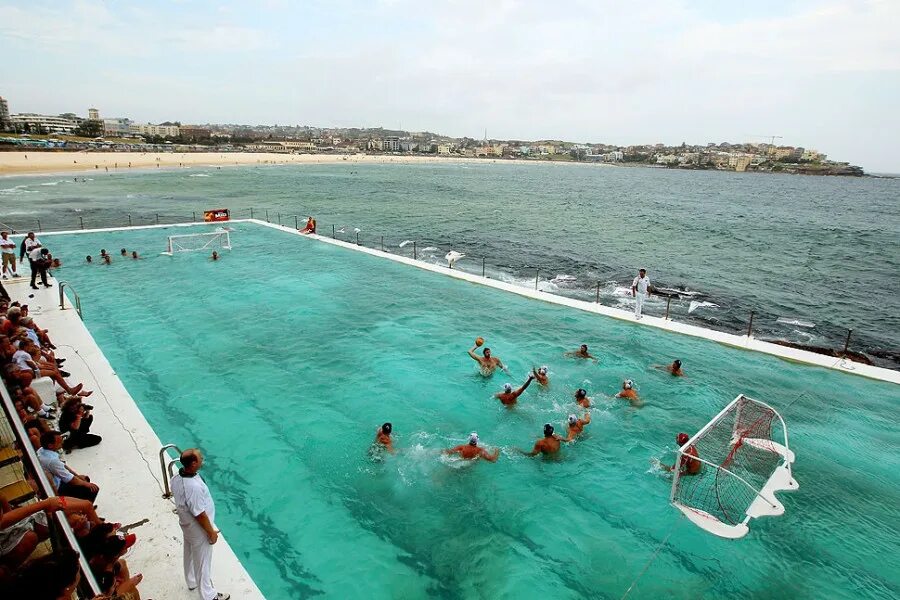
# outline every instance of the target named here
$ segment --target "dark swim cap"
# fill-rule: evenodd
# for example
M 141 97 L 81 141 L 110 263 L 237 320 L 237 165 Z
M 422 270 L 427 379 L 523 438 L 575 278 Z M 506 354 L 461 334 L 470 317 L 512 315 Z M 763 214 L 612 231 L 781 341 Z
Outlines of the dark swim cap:
M 544 426 L 544 433 L 545 437 L 547 437 L 552 436 L 554 432 L 554 428 L 550 423 L 546 423 Z
M 682 433 L 677 434 L 676 440 L 679 445 L 679 446 L 683 446 L 684 444 L 688 442 L 689 438 L 688 434 L 682 432 Z
M 680 360 L 676 360 L 675 359 L 674 364 L 677 368 L 680 368 L 682 364 Z
M 382 425 L 382 432 L 386 434 L 390 434 L 392 431 L 392 424 L 389 422 L 387 422 Z
M 575 397 L 577 398 L 581 398 L 586 396 L 586 390 L 582 388 L 579 388 L 575 393 Z

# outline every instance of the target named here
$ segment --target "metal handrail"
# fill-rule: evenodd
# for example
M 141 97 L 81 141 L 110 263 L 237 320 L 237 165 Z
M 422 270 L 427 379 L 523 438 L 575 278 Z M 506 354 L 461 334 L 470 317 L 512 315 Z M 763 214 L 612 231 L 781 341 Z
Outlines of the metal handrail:
M 163 478 L 164 493 L 162 497 L 167 499 L 172 497 L 172 493 L 170 487 L 170 479 L 172 476 L 172 466 L 180 460 L 178 459 L 171 459 L 166 463 L 167 449 L 175 449 L 180 455 L 182 451 L 176 444 L 166 444 L 159 450 L 159 460 Z
M 57 495 L 50 483 L 29 440 L 28 436 L 20 419 L 4 382 L 0 381 L 0 397 L 8 419 L 14 430 L 24 457 L 28 462 L 42 492 L 45 497 L 49 498 Z M 102 594 L 102 590 L 96 580 L 84 553 L 81 549 L 79 544 L 63 511 L 55 511 L 52 515 L 70 547 L 78 552 L 79 567 L 82 573 L 82 580 L 90 589 L 90 596 L 93 597 Z
M 68 281 L 58 281 L 59 291 L 59 306 L 60 310 L 66 310 L 64 290 L 67 285 L 70 288 L 75 298 L 75 304 L 74 306 L 80 318 L 83 320 L 82 307 L 80 297 L 74 287 Z

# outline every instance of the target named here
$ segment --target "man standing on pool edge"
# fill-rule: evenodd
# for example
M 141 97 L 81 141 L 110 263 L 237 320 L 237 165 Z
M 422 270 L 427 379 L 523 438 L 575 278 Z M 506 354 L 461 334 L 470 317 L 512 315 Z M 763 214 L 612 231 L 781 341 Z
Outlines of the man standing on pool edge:
M 642 308 L 644 300 L 650 296 L 650 281 L 646 274 L 646 270 L 642 268 L 639 271 L 639 275 L 634 278 L 632 286 L 632 293 L 635 300 L 635 319 L 642 319 Z
M 184 539 L 184 569 L 186 582 L 189 589 L 195 591 L 199 586 L 202 600 L 229 600 L 231 595 L 215 591 L 211 578 L 212 545 L 217 542 L 219 533 L 214 524 L 215 514 L 215 506 L 207 486 L 199 474 L 205 458 L 198 449 L 186 449 L 180 456 L 181 467 L 178 474 L 172 478 L 171 487 Z

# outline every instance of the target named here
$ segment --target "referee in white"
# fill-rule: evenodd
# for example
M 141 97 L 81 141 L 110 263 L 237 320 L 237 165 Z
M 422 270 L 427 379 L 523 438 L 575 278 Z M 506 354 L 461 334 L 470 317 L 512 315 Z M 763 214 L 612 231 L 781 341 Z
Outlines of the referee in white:
M 646 274 L 646 269 L 640 269 L 638 276 L 634 278 L 632 286 L 632 292 L 635 299 L 635 315 L 636 319 L 642 319 L 642 307 L 645 299 L 649 297 L 650 293 L 650 281 Z
M 211 578 L 212 545 L 216 543 L 219 533 L 214 524 L 215 516 L 215 506 L 207 486 L 199 474 L 204 461 L 203 454 L 197 449 L 187 449 L 180 456 L 181 467 L 178 474 L 172 478 L 171 487 L 184 539 L 184 569 L 186 582 L 189 589 L 194 590 L 199 587 L 202 600 L 229 600 L 231 595 L 215 591 Z

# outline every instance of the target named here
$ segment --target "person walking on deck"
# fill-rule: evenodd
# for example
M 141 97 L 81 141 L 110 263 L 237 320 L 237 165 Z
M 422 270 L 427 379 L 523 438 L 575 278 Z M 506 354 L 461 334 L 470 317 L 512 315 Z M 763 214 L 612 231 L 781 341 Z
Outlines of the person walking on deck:
M 219 532 L 215 527 L 215 505 L 207 486 L 199 473 L 205 459 L 199 449 L 186 449 L 180 456 L 181 467 L 178 474 L 172 478 L 171 487 L 184 539 L 184 569 L 186 584 L 191 591 L 199 588 L 202 600 L 229 600 L 230 594 L 216 592 L 211 577 L 212 546 L 217 542 Z
M 632 286 L 632 293 L 635 300 L 635 319 L 642 319 L 642 309 L 644 301 L 650 296 L 650 281 L 646 274 L 646 269 L 640 269 L 638 276 L 634 278 Z

